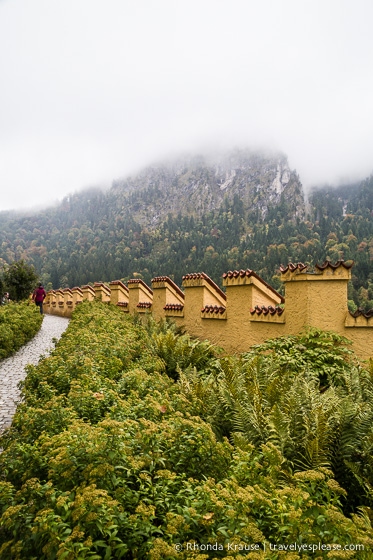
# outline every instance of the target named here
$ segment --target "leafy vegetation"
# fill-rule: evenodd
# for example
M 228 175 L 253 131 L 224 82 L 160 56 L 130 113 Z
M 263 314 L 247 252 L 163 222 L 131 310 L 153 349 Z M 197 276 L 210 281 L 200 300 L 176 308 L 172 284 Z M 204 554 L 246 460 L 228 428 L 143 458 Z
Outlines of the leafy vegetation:
M 305 371 L 316 380 L 322 391 L 325 387 L 336 386 L 343 382 L 341 373 L 350 370 L 354 361 L 352 352 L 349 348 L 351 341 L 344 337 L 332 332 L 325 332 L 315 328 L 310 328 L 298 335 L 290 335 L 273 339 L 252 348 L 251 352 L 246 355 L 246 359 L 260 355 L 268 355 L 276 359 L 276 365 L 280 366 L 285 372 L 290 369 L 301 372 Z
M 265 559 L 315 557 L 311 552 L 282 553 L 268 549 L 268 543 L 325 544 L 330 547 L 317 553 L 319 558 L 370 558 L 373 539 L 371 524 L 372 488 L 372 372 L 360 368 L 343 348 L 344 340 L 317 331 L 298 339 L 282 340 L 276 348 L 271 343 L 241 357 L 220 356 L 206 343 L 197 343 L 165 323 L 144 325 L 121 313 L 116 307 L 98 302 L 85 302 L 76 309 L 69 326 L 50 357 L 30 368 L 22 389 L 23 395 L 11 428 L 1 437 L 0 526 L 0 558 L 17 560 L 133 558 L 166 559 L 250 558 Z M 298 352 L 301 344 L 309 351 L 309 360 L 286 362 L 284 355 Z M 329 386 L 319 385 L 329 365 L 339 367 L 339 356 L 346 358 L 343 369 L 327 377 Z M 312 365 L 319 348 L 324 354 L 318 366 Z M 332 550 L 336 545 L 351 546 L 351 551 Z M 354 543 L 365 547 L 354 553 Z M 207 349 L 209 360 L 200 359 Z
M 3 359 L 11 355 L 32 338 L 33 338 L 40 328 L 43 318 L 33 304 L 24 303 L 10 303 L 0 306 L 0 359 Z
M 35 287 L 38 277 L 33 266 L 21 260 L 12 262 L 9 266 L 4 267 L 3 278 L 1 285 L 2 289 L 7 291 L 11 300 L 18 302 L 27 299 Z
M 350 513 L 363 504 L 372 505 L 371 485 L 373 472 L 370 468 L 373 412 L 373 371 L 360 368 L 351 351 L 345 346 L 349 341 L 336 334 L 311 329 L 298 336 L 282 337 L 254 347 L 252 351 L 239 357 L 229 357 L 220 360 L 220 368 L 213 383 L 211 377 L 181 375 L 181 381 L 185 392 L 200 409 L 217 434 L 226 434 L 238 446 L 272 444 L 281 452 L 284 473 L 323 467 L 330 469 L 334 477 L 346 491 L 342 501 L 345 513 Z M 203 407 L 203 402 L 214 403 L 213 407 Z

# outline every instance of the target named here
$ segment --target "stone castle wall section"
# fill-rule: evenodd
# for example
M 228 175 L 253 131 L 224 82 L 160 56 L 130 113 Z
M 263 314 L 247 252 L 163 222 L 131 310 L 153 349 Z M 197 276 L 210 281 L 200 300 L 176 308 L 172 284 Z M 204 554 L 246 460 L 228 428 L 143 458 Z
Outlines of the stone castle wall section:
M 229 353 L 247 351 L 252 345 L 261 343 L 268 339 L 290 334 L 296 334 L 306 327 L 315 327 L 325 330 L 331 330 L 352 340 L 354 349 L 359 358 L 367 359 L 373 356 L 373 311 L 366 314 L 360 311 L 350 314 L 347 308 L 347 284 L 351 276 L 351 265 L 339 260 L 335 265 L 328 262 L 317 266 L 309 273 L 307 266 L 300 263 L 281 268 L 281 278 L 285 285 L 285 299 L 252 270 L 229 271 L 223 275 L 224 292 L 204 273 L 187 274 L 183 278 L 182 289 L 166 276 L 153 278 L 151 288 L 139 279 L 129 280 L 127 286 L 120 281 L 113 281 L 108 284 L 98 283 L 80 288 L 53 290 L 48 292 L 44 307 L 46 313 L 70 317 L 77 305 L 84 300 L 92 301 L 96 299 L 119 306 L 123 311 L 135 314 L 151 314 L 157 320 L 167 318 L 182 326 L 192 335 L 216 343 Z

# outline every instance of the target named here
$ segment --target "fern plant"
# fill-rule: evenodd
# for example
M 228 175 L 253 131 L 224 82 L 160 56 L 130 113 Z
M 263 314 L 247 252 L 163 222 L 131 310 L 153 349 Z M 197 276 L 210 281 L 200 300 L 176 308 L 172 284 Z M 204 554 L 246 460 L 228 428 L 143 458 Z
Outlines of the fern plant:
M 299 341 L 307 345 L 306 336 L 284 338 L 280 341 L 267 343 L 242 356 L 219 358 L 215 371 L 209 377 L 187 371 L 180 377 L 180 387 L 200 416 L 210 422 L 217 436 L 227 435 L 233 444 L 245 450 L 251 445 L 259 446 L 271 444 L 281 453 L 284 473 L 323 469 L 331 469 L 336 479 L 347 491 L 347 496 L 344 500 L 346 511 L 354 511 L 359 504 L 373 505 L 372 495 L 373 481 L 373 370 L 365 370 L 355 364 L 349 349 L 345 349 L 342 345 L 331 345 L 333 341 L 342 344 L 340 337 L 314 331 L 309 336 L 311 350 L 306 347 L 302 349 L 302 359 L 299 363 L 295 357 L 301 352 Z M 314 353 L 320 345 L 323 349 L 318 363 L 314 363 Z M 338 365 L 343 355 L 343 368 Z M 288 362 L 285 356 L 293 356 Z
M 147 331 L 149 335 L 150 347 L 153 353 L 163 361 L 165 373 L 170 377 L 175 380 L 179 378 L 181 372 L 188 369 L 191 370 L 194 368 L 198 371 L 209 369 L 215 357 L 215 350 L 213 345 L 207 341 L 201 341 L 185 334 L 173 324 L 163 321 L 157 323 L 153 320 L 149 319 L 146 326 Z

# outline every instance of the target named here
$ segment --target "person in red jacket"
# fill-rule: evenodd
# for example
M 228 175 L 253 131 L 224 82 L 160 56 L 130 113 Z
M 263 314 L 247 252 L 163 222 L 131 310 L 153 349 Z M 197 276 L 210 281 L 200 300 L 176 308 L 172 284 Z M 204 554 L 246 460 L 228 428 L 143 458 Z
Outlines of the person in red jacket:
M 33 299 L 35 303 L 39 308 L 40 309 L 40 313 L 43 314 L 43 302 L 46 296 L 46 292 L 41 283 L 40 283 L 33 293 Z

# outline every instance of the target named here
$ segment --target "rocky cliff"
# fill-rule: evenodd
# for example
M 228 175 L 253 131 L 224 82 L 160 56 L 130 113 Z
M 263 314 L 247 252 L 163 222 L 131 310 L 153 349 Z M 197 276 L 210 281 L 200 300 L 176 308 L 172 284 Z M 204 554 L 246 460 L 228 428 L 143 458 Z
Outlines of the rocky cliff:
M 279 154 L 266 154 L 244 150 L 236 150 L 226 154 L 203 156 L 190 156 L 171 162 L 147 167 L 136 176 L 114 182 L 111 194 L 115 196 L 123 207 L 131 207 L 134 219 L 149 227 L 155 226 L 169 214 L 173 216 L 179 214 L 200 217 L 221 207 L 225 202 L 232 204 L 235 198 L 240 201 L 244 214 L 255 213 L 265 219 L 269 208 L 284 202 L 289 206 L 289 219 L 302 218 L 305 212 L 304 196 L 298 174 L 290 169 L 286 156 Z

